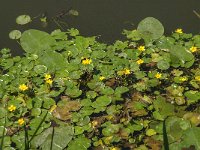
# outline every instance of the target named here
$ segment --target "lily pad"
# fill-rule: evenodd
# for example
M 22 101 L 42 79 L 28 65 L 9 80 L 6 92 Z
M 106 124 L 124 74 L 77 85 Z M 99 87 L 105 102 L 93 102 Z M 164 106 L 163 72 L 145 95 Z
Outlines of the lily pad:
M 20 39 L 20 42 L 23 49 L 24 50 L 28 53 L 30 53 L 35 54 L 40 53 L 46 50 L 52 50 L 52 46 L 55 45 L 55 39 L 51 37 L 48 33 L 41 31 L 33 29 L 29 29 L 31 30 L 28 30 L 24 32 L 23 33 Z
M 21 15 L 16 18 L 16 23 L 22 25 L 24 25 L 30 22 L 31 22 L 31 17 L 28 15 Z
M 164 33 L 164 28 L 160 21 L 152 17 L 148 17 L 144 19 L 139 23 L 137 30 L 143 34 L 143 35 L 147 34 L 145 35 L 149 34 L 152 39 L 157 39 L 161 37 Z
M 21 32 L 18 30 L 12 30 L 9 34 L 9 38 L 12 39 L 19 39 L 21 36 Z

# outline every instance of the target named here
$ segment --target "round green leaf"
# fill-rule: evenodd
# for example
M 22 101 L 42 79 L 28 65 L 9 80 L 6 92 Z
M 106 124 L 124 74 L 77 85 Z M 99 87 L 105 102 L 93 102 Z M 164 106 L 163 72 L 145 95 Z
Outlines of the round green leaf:
M 16 23 L 22 25 L 26 24 L 30 22 L 31 22 L 31 17 L 28 15 L 21 15 L 16 18 Z
M 34 71 L 38 74 L 41 74 L 46 72 L 47 71 L 47 67 L 43 65 L 38 65 L 34 67 Z
M 160 21 L 152 17 L 148 17 L 144 19 L 139 23 L 137 30 L 143 34 L 144 35 L 149 35 L 149 33 L 152 39 L 157 39 L 161 37 L 164 33 L 164 28 L 162 24 L 161 25 Z
M 169 62 L 168 62 L 165 60 L 161 60 L 157 63 L 157 67 L 162 70 L 167 70 L 170 66 Z
M 12 39 L 19 39 L 21 36 L 21 32 L 18 30 L 12 30 L 9 34 L 9 38 Z
M 53 45 L 55 45 L 55 41 L 48 33 L 41 31 L 33 29 L 29 29 L 31 30 L 28 30 L 24 32 L 23 33 L 20 39 L 20 42 L 23 49 L 24 50 L 28 53 L 37 54 L 35 53 L 40 53 L 46 50 L 51 50 Z

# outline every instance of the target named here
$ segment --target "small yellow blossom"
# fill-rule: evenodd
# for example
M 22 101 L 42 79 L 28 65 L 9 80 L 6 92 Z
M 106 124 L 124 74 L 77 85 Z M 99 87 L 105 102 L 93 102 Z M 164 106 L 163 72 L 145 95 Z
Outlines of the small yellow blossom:
M 91 64 L 92 60 L 87 58 L 82 60 L 82 64 L 86 65 Z
M 191 53 L 192 52 L 196 52 L 197 51 L 197 47 L 193 46 L 190 48 Z
M 114 147 L 109 150 L 120 150 L 120 148 L 116 147 Z
M 137 59 L 137 64 L 139 64 L 139 65 L 145 62 L 141 59 L 139 59 L 138 61 Z
M 101 76 L 100 75 L 99 80 L 101 80 L 101 81 L 105 79 L 105 77 L 103 76 Z
M 185 81 L 189 80 L 188 79 L 187 77 L 180 77 L 179 80 L 184 82 Z
M 16 110 L 16 106 L 12 105 L 11 104 L 8 108 L 9 111 L 12 112 Z
M 45 74 L 45 80 L 48 80 L 52 78 L 50 74 Z
M 92 127 L 94 128 L 98 125 L 98 121 L 94 120 L 93 122 L 92 120 Z
M 161 78 L 162 74 L 160 73 L 158 73 L 154 76 L 158 79 Z
M 182 34 L 183 32 L 183 30 L 179 28 L 174 31 L 177 33 Z
M 20 86 L 19 84 L 19 89 L 22 91 L 28 90 L 28 86 L 24 85 L 26 84 L 21 84 Z
M 53 80 L 49 79 L 45 81 L 47 82 L 46 83 L 50 85 L 52 85 Z
M 200 76 L 196 76 L 195 79 L 195 80 L 200 81 Z
M 138 49 L 140 51 L 145 51 L 145 46 L 139 46 Z
M 125 69 L 124 72 L 125 76 L 126 75 L 132 74 L 131 73 L 129 69 Z
M 18 123 L 19 125 L 23 125 L 25 121 L 23 120 L 25 119 L 22 118 L 18 119 Z

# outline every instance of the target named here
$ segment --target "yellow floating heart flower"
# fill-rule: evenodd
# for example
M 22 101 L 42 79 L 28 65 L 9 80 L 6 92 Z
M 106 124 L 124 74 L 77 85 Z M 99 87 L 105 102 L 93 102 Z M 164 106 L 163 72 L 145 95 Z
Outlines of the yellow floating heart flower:
M 50 85 L 52 85 L 53 81 L 54 80 L 49 79 L 45 81 L 47 82 L 46 83 Z
M 139 46 L 137 49 L 140 51 L 145 51 L 145 46 Z
M 82 60 L 82 64 L 86 65 L 91 64 L 92 60 L 87 58 Z
M 177 33 L 182 34 L 183 32 L 184 31 L 180 28 L 179 28 L 174 31 Z
M 154 76 L 158 79 L 161 78 L 162 74 L 160 73 L 158 73 Z
M 45 74 L 45 80 L 48 80 L 52 78 L 50 74 Z
M 124 72 L 125 76 L 126 75 L 132 74 L 131 73 L 129 69 L 125 69 Z
M 94 120 L 93 122 L 92 120 L 92 127 L 94 128 L 98 125 L 98 121 Z
M 16 110 L 16 106 L 12 105 L 11 104 L 8 108 L 9 111 L 12 112 Z
M 105 77 L 103 76 L 101 76 L 100 75 L 99 80 L 101 80 L 101 81 L 105 79 Z
M 197 47 L 193 46 L 190 48 L 191 53 L 192 52 L 196 52 L 197 51 Z
M 22 91 L 28 90 L 28 86 L 24 85 L 26 84 L 21 84 L 20 86 L 19 84 L 19 89 Z
M 189 80 L 188 79 L 187 77 L 180 77 L 179 80 L 184 82 L 185 81 Z
M 19 118 L 21 119 L 18 119 L 18 123 L 19 125 L 23 125 L 25 122 L 23 118 Z
M 145 62 L 141 59 L 137 60 L 136 63 L 140 65 L 141 64 Z
M 200 81 L 200 76 L 196 76 L 195 79 L 195 80 Z

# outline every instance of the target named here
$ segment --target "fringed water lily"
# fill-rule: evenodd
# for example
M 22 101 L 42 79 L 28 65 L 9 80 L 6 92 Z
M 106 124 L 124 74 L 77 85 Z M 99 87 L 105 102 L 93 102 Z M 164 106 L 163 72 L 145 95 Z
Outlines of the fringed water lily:
M 192 52 L 196 52 L 197 51 L 197 47 L 193 46 L 190 48 L 191 53 Z
M 141 64 L 145 62 L 141 59 L 137 60 L 136 63 L 140 65 Z
M 140 51 L 145 51 L 145 46 L 139 46 L 137 49 Z
M 18 119 L 18 123 L 19 125 L 23 125 L 25 122 L 23 118 L 19 118 L 21 119 Z
M 19 88 L 21 91 L 25 91 L 28 90 L 28 86 L 24 85 L 26 84 L 21 84 L 20 86 L 19 84 Z
M 83 65 L 87 65 L 92 63 L 92 60 L 87 58 L 85 59 L 83 59 L 82 62 Z
M 158 79 L 162 77 L 162 74 L 160 73 L 156 73 L 155 77 Z
M 11 104 L 8 108 L 9 111 L 12 112 L 16 110 L 16 106 L 12 105 Z
M 182 34 L 183 32 L 184 31 L 180 28 L 179 28 L 174 31 L 177 33 Z

